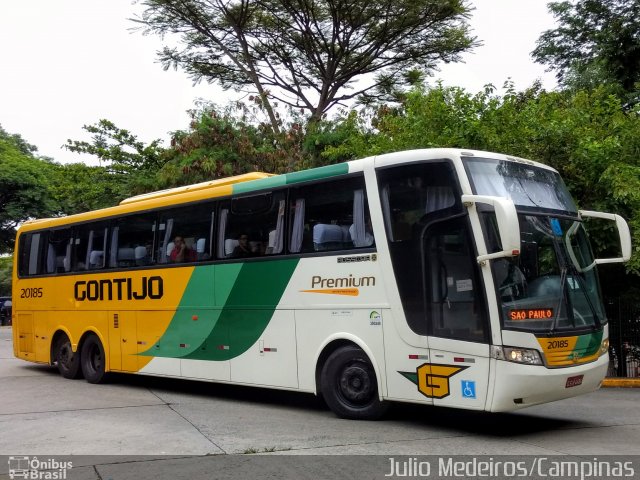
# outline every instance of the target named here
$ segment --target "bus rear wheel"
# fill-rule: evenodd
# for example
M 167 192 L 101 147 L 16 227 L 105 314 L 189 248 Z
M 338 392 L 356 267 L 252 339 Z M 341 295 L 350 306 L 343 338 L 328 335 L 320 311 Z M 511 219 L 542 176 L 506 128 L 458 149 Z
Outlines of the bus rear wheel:
M 378 392 L 376 375 L 372 365 L 366 354 L 359 348 L 355 346 L 344 346 L 334 351 L 327 359 L 323 366 L 320 377 L 322 393 L 325 401 L 334 413 L 340 417 L 350 419 L 367 419 L 371 420 L 380 418 L 388 408 L 388 403 L 380 401 Z
M 80 363 L 80 351 L 73 352 L 70 340 L 66 335 L 62 335 L 56 340 L 53 357 L 59 372 L 64 378 L 71 379 L 76 379 L 81 378 L 82 374 Z
M 101 342 L 97 336 L 91 333 L 83 342 L 81 350 L 81 363 L 82 371 L 86 380 L 90 383 L 94 384 L 101 383 L 106 379 L 106 374 L 105 353 Z

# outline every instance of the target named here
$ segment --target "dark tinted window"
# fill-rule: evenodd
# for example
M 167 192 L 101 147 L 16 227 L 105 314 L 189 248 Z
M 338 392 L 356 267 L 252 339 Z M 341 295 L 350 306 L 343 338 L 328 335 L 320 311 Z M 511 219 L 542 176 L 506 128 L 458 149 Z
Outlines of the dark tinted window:
M 19 258 L 18 271 L 20 276 L 27 276 L 39 274 L 44 272 L 44 268 L 43 261 L 46 242 L 43 233 L 29 233 L 21 235 L 19 243 Z
M 449 163 L 443 162 L 405 165 L 378 170 L 379 188 L 391 258 L 398 287 L 407 321 L 412 330 L 419 334 L 428 335 L 427 311 L 425 311 L 428 271 L 432 267 L 426 264 L 423 237 L 427 225 L 438 219 L 462 212 L 462 206 L 458 198 L 453 168 Z

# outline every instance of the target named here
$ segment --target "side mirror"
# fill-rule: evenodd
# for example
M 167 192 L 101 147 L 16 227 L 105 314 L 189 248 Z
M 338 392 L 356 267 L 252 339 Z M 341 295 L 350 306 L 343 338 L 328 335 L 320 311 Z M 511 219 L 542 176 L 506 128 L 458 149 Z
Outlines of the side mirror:
M 582 219 L 589 218 L 599 218 L 615 222 L 619 236 L 622 256 L 617 258 L 600 259 L 596 259 L 594 263 L 598 264 L 619 263 L 630 261 L 632 250 L 632 242 L 629 227 L 626 221 L 620 215 L 601 212 L 579 210 L 579 214 Z
M 510 257 L 519 255 L 521 246 L 520 232 L 518 218 L 515 206 L 512 200 L 504 197 L 499 197 L 480 195 L 462 195 L 461 199 L 464 205 L 469 207 L 477 203 L 487 204 L 494 207 L 501 242 L 503 249 L 502 251 L 488 254 L 479 255 L 477 258 L 478 263 L 497 258 Z

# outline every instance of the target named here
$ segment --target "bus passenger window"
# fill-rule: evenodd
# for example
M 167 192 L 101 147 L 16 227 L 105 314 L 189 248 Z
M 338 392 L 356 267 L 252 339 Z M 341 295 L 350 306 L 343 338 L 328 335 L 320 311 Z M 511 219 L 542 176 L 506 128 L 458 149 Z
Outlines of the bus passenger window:
M 190 263 L 210 260 L 213 243 L 213 232 L 215 216 L 215 203 L 209 202 L 202 204 L 183 206 L 165 211 L 161 213 L 159 224 L 159 238 L 158 263 Z
M 371 225 L 363 178 L 357 178 L 326 181 L 291 189 L 292 200 L 289 214 L 290 218 L 290 241 L 289 252 L 300 253 L 342 250 L 358 248 L 369 248 L 375 246 L 374 234 Z
M 42 262 L 45 243 L 43 234 L 39 232 L 37 233 L 30 233 L 24 234 L 20 237 L 18 257 L 19 259 L 18 269 L 20 277 L 35 275 L 43 273 L 43 266 Z
M 72 265 L 73 271 L 95 270 L 104 268 L 105 264 L 105 252 L 107 247 L 108 231 L 108 225 L 105 221 L 78 226 L 74 232 L 74 248 Z
M 218 233 L 219 246 L 218 251 L 218 258 L 247 258 L 278 254 L 282 252 L 284 244 L 284 235 L 285 195 L 282 190 L 271 193 L 235 198 L 230 201 L 225 202 L 220 214 L 220 229 Z
M 46 273 L 62 273 L 71 271 L 71 253 L 72 247 L 71 228 L 56 230 L 50 230 L 48 237 L 48 244 L 46 258 Z
M 109 266 L 113 268 L 129 268 L 153 264 L 155 260 L 153 256 L 153 246 L 155 241 L 156 219 L 155 213 L 140 215 L 134 215 L 122 218 L 118 221 L 117 226 L 113 228 L 111 236 L 111 243 L 109 253 Z M 142 252 L 148 252 L 147 256 Z

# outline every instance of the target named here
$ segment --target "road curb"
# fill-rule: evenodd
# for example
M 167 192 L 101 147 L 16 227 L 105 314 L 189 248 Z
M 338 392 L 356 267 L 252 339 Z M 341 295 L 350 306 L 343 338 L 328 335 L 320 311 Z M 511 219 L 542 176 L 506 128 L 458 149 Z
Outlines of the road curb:
M 628 388 L 640 388 L 640 378 L 605 378 L 602 384 L 602 387 L 612 387 L 621 388 L 619 387 Z

